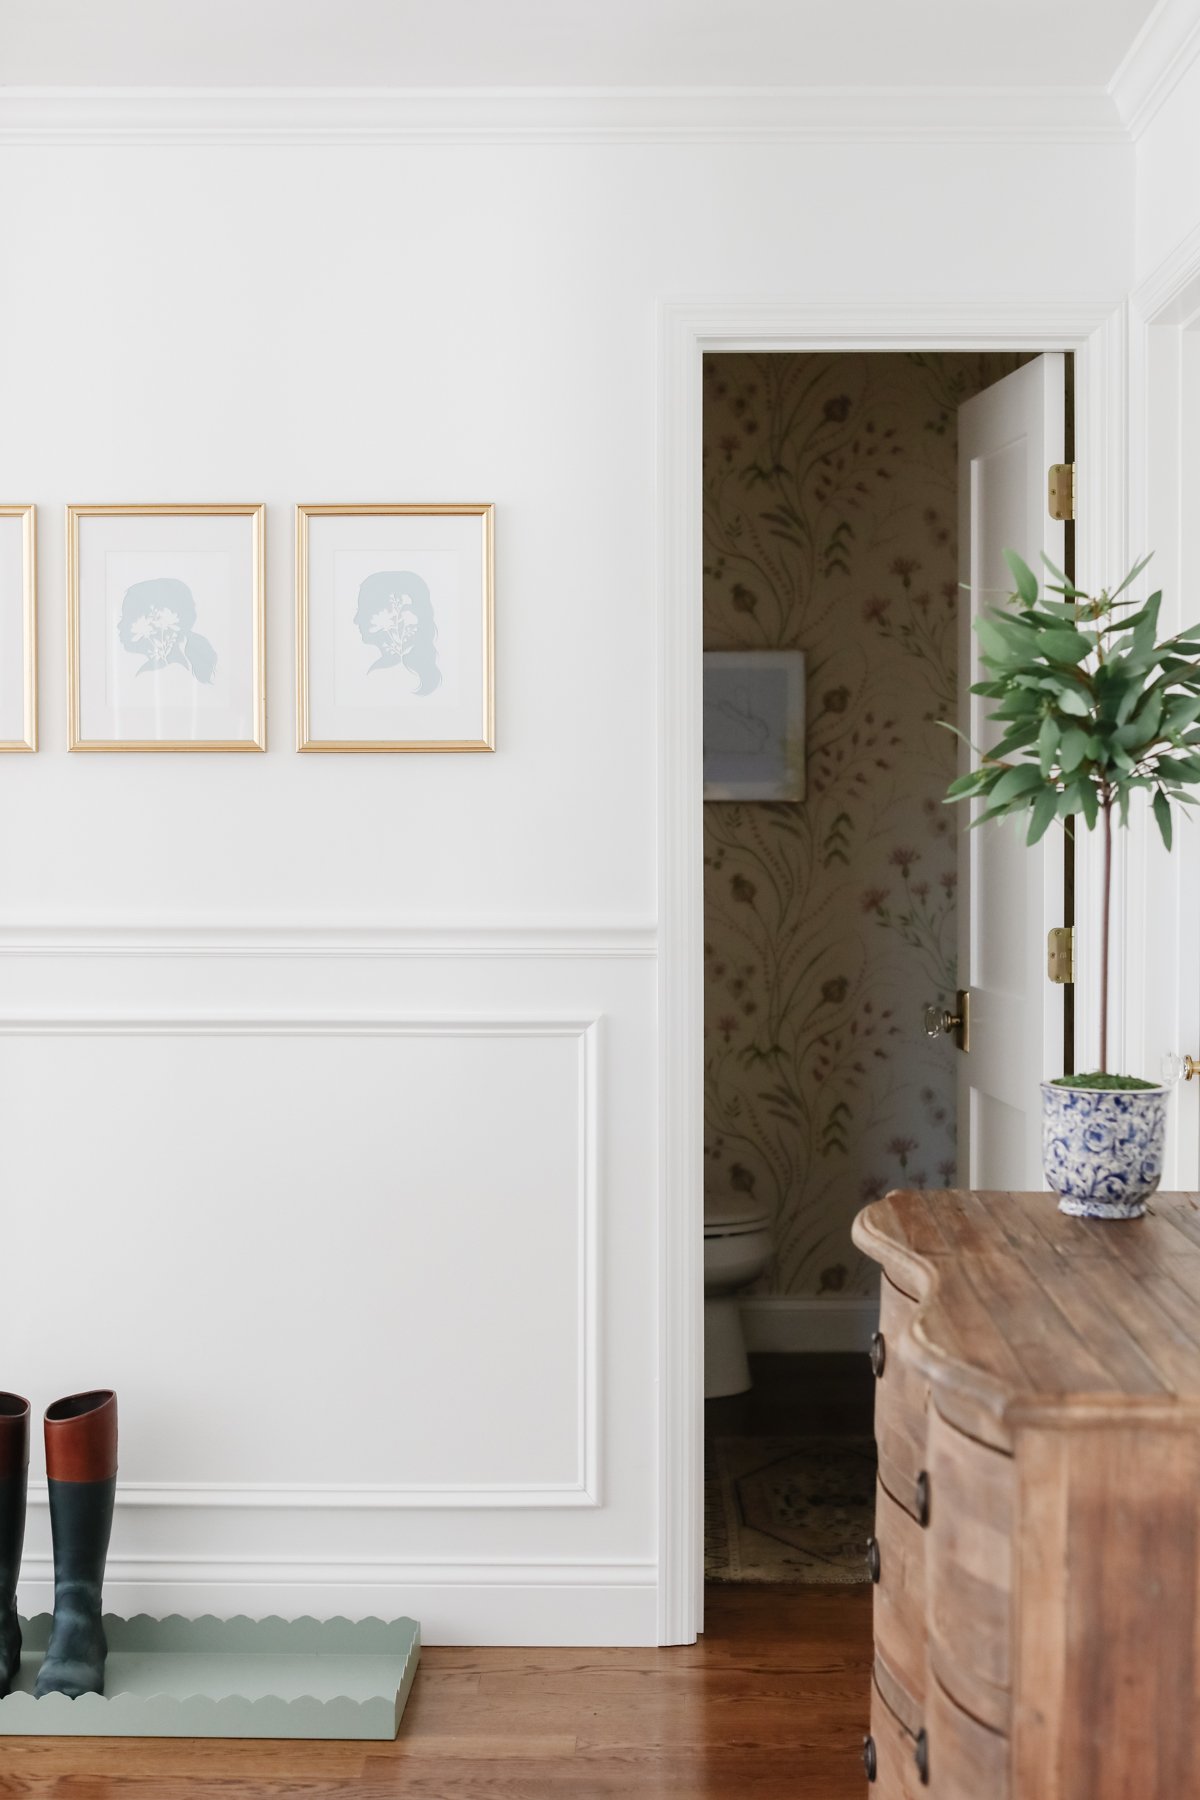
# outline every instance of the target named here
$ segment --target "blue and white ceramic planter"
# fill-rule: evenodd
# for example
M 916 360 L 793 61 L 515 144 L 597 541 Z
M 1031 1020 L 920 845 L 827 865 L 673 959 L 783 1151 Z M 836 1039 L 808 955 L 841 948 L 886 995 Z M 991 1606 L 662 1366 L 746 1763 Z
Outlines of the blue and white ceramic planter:
M 1043 1081 L 1043 1163 L 1048 1186 L 1060 1196 L 1059 1211 L 1079 1217 L 1119 1220 L 1143 1216 L 1148 1198 L 1157 1190 L 1162 1173 L 1168 1087 L 1133 1090 L 1071 1089 Z

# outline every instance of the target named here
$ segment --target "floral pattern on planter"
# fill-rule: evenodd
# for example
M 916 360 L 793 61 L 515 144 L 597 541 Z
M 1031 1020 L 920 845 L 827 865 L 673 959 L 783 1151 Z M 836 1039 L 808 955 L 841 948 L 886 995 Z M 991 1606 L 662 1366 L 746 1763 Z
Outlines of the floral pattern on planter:
M 761 1286 L 778 1294 L 868 1294 L 873 1273 L 849 1240 L 858 1207 L 898 1184 L 947 1185 L 955 1181 L 953 1053 L 922 1036 L 921 1006 L 954 999 L 956 817 L 941 801 L 957 755 L 952 738 L 934 723 L 955 710 L 957 586 L 956 406 L 1028 359 L 1000 352 L 987 355 L 738 355 L 710 357 L 705 365 L 704 616 L 707 649 L 799 648 L 807 652 L 808 796 L 801 805 L 709 803 L 705 808 L 706 916 L 706 1183 L 768 1199 L 774 1219 L 775 1259 Z
M 1162 1175 L 1168 1088 L 1119 1091 L 1073 1089 L 1043 1082 L 1043 1163 L 1048 1187 L 1060 1196 L 1060 1210 L 1074 1216 L 1114 1220 L 1138 1218 L 1144 1213 L 1146 1200 L 1157 1190 Z

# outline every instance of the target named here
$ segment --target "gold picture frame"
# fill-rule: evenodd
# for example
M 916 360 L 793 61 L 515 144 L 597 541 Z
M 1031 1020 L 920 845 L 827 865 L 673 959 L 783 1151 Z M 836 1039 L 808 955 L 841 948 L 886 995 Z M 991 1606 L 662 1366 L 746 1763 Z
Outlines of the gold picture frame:
M 0 505 L 0 519 L 19 521 L 21 545 L 20 606 L 22 646 L 21 709 L 21 736 L 0 737 L 0 753 L 33 753 L 38 749 L 38 661 L 37 592 L 36 505 L 23 505 Z
M 266 752 L 265 594 L 265 505 L 256 503 L 236 504 L 204 503 L 145 503 L 73 505 L 66 508 L 66 538 L 69 750 L 73 752 L 110 753 L 225 753 Z M 250 521 L 251 614 L 250 627 L 250 674 L 246 710 L 250 719 L 250 736 L 109 738 L 84 735 L 82 720 L 83 709 L 81 599 L 81 525 L 84 521 L 113 518 L 165 518 L 246 519 Z
M 485 753 L 494 751 L 494 503 L 389 503 L 296 505 L 296 749 L 302 753 Z M 313 597 L 311 592 L 313 563 L 312 529 L 314 520 L 399 519 L 441 520 L 472 519 L 479 521 L 479 541 L 470 551 L 472 561 L 478 554 L 478 598 L 467 611 L 477 611 L 479 640 L 470 639 L 478 704 L 478 735 L 450 727 L 446 736 L 314 734 L 312 661 Z M 404 648 L 396 645 L 394 653 L 384 657 L 380 643 L 371 640 L 365 623 L 357 623 L 367 653 L 378 655 L 371 669 L 408 662 Z M 428 622 L 427 651 L 436 668 L 436 613 L 426 584 L 422 584 Z M 408 555 L 408 551 L 374 548 L 376 560 Z M 425 693 L 423 680 L 416 695 Z

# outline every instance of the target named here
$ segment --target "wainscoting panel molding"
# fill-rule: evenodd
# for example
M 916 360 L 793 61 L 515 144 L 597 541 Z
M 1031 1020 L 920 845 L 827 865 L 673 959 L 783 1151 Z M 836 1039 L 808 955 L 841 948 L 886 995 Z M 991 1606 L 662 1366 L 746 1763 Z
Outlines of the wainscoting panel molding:
M 318 921 L 299 924 L 232 923 L 166 927 L 158 924 L 0 924 L 0 957 L 334 958 L 422 958 L 621 959 L 654 958 L 658 936 L 652 924 L 506 926 L 485 924 L 448 926 L 443 922 L 406 926 L 368 925 L 356 927 Z
M 574 1115 L 568 1122 L 575 1144 L 571 1281 L 574 1342 L 547 1341 L 547 1356 L 575 1364 L 572 1470 L 562 1477 L 533 1480 L 351 1481 L 347 1482 L 225 1481 L 123 1479 L 120 1492 L 122 1506 L 358 1508 L 391 1507 L 505 1507 L 598 1505 L 598 1447 L 596 1339 L 597 1125 L 596 1019 L 531 1017 L 462 1019 L 293 1016 L 45 1016 L 0 1018 L 0 1039 L 22 1039 L 28 1046 L 48 1040 L 217 1040 L 225 1044 L 283 1038 L 315 1057 L 314 1046 L 342 1040 L 356 1046 L 382 1041 L 390 1045 L 420 1045 L 426 1058 L 435 1044 L 490 1046 L 511 1069 L 522 1045 L 560 1046 L 573 1067 Z M 396 1096 L 399 1140 L 414 1136 L 401 1093 Z M 313 1326 L 319 1332 L 323 1315 L 334 1329 L 347 1329 L 349 1320 L 338 1321 L 318 1302 L 313 1308 Z M 406 1334 L 405 1320 L 396 1318 L 395 1353 L 403 1362 Z M 130 1096 L 132 1118 L 136 1121 L 151 1093 Z M 365 1229 L 346 1206 L 342 1211 L 352 1235 Z M 529 1128 L 537 1130 L 537 1091 L 530 1095 Z M 35 1504 L 46 1502 L 44 1485 L 33 1482 L 30 1495 Z M 543 1056 L 535 1079 L 554 1078 Z M 480 1344 L 480 1353 L 495 1359 L 500 1346 Z M 415 1065 L 410 1057 L 400 1079 L 414 1080 Z M 111 1049 L 103 1059 L 110 1070 L 120 1054 Z M 268 1279 L 272 1258 L 269 1247 L 261 1272 Z M 425 1205 L 439 1206 L 439 1196 L 430 1192 Z M 210 1117 L 206 1129 L 216 1133 L 220 1121 Z M 297 1428 L 304 1429 L 303 1406 L 296 1413 Z M 402 1439 L 404 1426 L 398 1415 L 394 1431 Z M 175 1097 L 186 1107 L 187 1097 L 175 1090 Z M 528 1306 L 533 1296 L 525 1294 L 518 1303 Z M 488 1077 L 502 1080 L 498 1066 Z
M 654 1124 L 655 931 L 641 922 L 368 926 L 238 920 L 176 925 L 81 920 L 0 927 L 0 1064 L 12 1209 L 10 1340 L 32 1346 L 7 1379 L 36 1402 L 103 1381 L 121 1393 L 121 1469 L 107 1592 L 111 1606 L 153 1612 L 414 1613 L 428 1642 L 653 1642 L 656 1583 L 645 1532 L 657 1471 L 628 1448 L 652 1429 L 654 1398 L 643 1377 L 654 1333 L 654 1193 L 639 1182 Z M 43 1470 L 35 1453 L 22 1597 L 27 1605 L 50 1600 L 52 1571 Z M 49 1327 L 52 1298 L 85 1322 L 63 1339 Z M 606 1269 L 628 1270 L 618 1299 Z

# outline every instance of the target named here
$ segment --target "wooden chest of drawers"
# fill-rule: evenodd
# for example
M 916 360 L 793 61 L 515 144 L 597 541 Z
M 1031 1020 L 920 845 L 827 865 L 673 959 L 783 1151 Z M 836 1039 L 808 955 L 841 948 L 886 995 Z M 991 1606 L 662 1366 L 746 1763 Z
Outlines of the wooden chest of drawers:
M 874 1683 L 864 1760 L 876 1800 L 1200 1800 L 1200 1199 L 1158 1195 L 1143 1220 L 1112 1225 L 1065 1218 L 1047 1194 L 894 1193 L 858 1216 L 854 1239 L 883 1269 L 880 1330 L 873 1345 L 879 1478 L 872 1572 L 876 1582 Z

